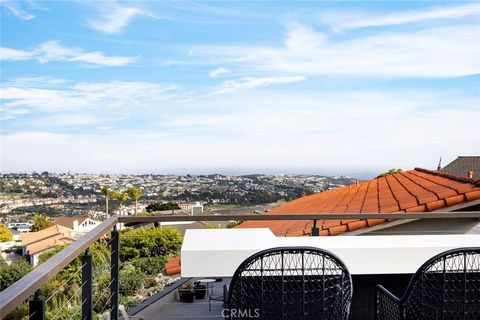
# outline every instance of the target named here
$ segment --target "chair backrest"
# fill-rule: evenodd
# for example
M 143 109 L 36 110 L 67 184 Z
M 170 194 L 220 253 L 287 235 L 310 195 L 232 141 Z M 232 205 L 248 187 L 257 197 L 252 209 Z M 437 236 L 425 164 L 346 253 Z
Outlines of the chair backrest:
M 480 319 L 480 247 L 474 248 L 460 248 L 451 250 L 438 254 L 422 265 L 412 278 L 406 291 L 405 296 L 401 299 L 403 319 Z
M 335 255 L 327 251 L 311 247 L 284 247 L 269 249 L 256 253 L 245 260 L 237 269 L 231 281 L 227 302 L 227 308 L 231 319 L 272 319 L 276 320 L 329 319 L 335 320 L 347 319 L 352 296 L 352 282 L 350 273 L 343 262 Z

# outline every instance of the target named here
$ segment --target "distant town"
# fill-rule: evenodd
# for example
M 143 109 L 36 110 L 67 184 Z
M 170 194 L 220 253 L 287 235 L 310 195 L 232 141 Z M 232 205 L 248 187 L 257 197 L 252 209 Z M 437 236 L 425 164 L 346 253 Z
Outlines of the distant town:
M 140 188 L 142 193 L 140 209 L 153 202 L 174 202 L 185 206 L 198 202 L 203 205 L 221 208 L 235 208 L 261 205 L 291 200 L 302 196 L 356 183 L 356 179 L 346 176 L 331 177 L 318 175 L 268 175 L 258 174 L 238 176 L 216 174 L 208 175 L 158 175 L 154 174 L 136 175 L 122 175 L 34 172 L 32 173 L 12 173 L 0 175 L 0 215 L 3 220 L 40 213 L 53 217 L 65 215 L 88 215 L 101 218 L 104 212 L 105 198 L 101 191 L 102 187 L 108 186 L 112 190 L 126 190 L 134 186 Z M 132 212 L 133 204 L 128 200 L 123 209 L 127 215 Z M 111 200 L 110 211 L 118 210 L 118 204 Z

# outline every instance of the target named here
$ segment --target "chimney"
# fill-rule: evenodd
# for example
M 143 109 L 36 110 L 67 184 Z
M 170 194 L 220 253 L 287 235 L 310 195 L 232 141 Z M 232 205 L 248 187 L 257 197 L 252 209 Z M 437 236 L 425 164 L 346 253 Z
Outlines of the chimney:
M 471 170 L 467 172 L 467 176 L 469 179 L 473 179 L 473 171 Z
M 73 223 L 73 228 L 74 230 L 78 229 L 78 220 L 74 220 Z

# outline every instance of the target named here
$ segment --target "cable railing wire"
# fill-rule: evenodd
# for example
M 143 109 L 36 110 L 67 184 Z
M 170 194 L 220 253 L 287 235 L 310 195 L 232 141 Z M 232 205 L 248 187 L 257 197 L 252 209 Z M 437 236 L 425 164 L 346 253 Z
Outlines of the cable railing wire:
M 80 268 L 75 272 L 72 275 L 72 276 L 61 285 L 46 299 L 45 298 L 45 303 L 46 303 L 51 300 L 52 297 L 57 293 L 58 293 L 61 288 L 62 288 L 72 279 L 79 273 L 86 264 L 83 264 L 81 268 Z
M 108 305 L 111 305 L 111 298 L 113 297 L 114 293 L 111 293 L 108 299 L 107 298 L 107 302 L 104 306 L 99 314 L 103 314 L 105 310 Z M 110 306 L 109 310 L 110 310 L 111 313 L 113 311 L 111 310 L 115 307 L 114 306 Z
M 82 283 L 82 284 L 75 292 L 67 301 L 57 312 L 50 320 L 54 320 L 57 319 L 57 316 L 60 315 L 61 312 L 70 302 L 78 293 L 83 287 L 87 282 L 88 281 L 86 281 Z
M 87 299 L 83 300 L 81 305 L 75 312 L 71 317 L 71 319 L 75 319 L 75 317 L 80 310 L 81 312 L 84 302 L 85 304 L 86 300 Z

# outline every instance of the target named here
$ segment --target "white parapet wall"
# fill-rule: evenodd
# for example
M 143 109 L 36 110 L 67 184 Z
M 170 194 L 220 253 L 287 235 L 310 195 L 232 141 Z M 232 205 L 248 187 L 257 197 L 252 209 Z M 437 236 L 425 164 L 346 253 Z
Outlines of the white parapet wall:
M 352 274 L 394 274 L 413 273 L 428 259 L 441 252 L 455 248 L 480 246 L 480 235 L 413 235 L 391 236 L 355 236 L 333 237 L 277 237 L 268 229 L 194 229 L 186 231 L 181 251 L 181 265 L 182 277 L 231 277 L 240 263 L 252 254 L 265 249 L 277 247 L 284 247 L 307 246 L 321 248 L 334 253 L 343 260 Z

